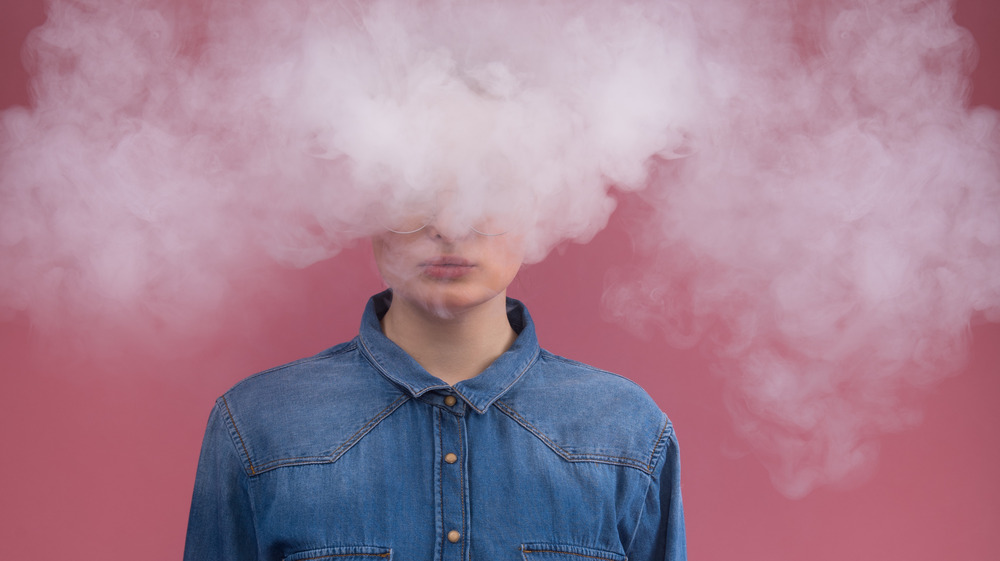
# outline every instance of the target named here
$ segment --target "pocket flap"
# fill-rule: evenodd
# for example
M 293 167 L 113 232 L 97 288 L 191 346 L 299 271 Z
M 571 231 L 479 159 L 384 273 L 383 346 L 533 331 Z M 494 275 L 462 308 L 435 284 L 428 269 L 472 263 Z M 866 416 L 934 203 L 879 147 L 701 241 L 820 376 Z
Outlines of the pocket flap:
M 284 557 L 283 561 L 391 561 L 392 556 L 390 548 L 370 546 L 353 546 L 351 547 L 329 547 L 298 552 Z
M 590 560 L 603 561 L 627 561 L 627 557 L 621 554 L 592 548 L 562 544 L 547 544 L 531 543 L 529 544 L 522 544 L 521 549 L 525 561 L 586 561 Z

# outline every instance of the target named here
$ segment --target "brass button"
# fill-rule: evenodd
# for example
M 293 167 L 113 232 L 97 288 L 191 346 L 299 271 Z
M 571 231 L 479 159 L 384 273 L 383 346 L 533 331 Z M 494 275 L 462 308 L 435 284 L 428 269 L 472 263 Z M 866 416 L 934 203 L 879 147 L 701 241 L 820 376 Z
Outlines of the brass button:
M 449 407 L 453 406 L 457 403 L 457 399 L 453 396 L 449 395 L 444 398 L 444 403 Z
M 457 543 L 461 539 L 461 535 L 457 530 L 448 531 L 447 538 L 451 543 Z
M 449 464 L 454 464 L 457 460 L 457 455 L 453 453 L 449 453 L 444 456 L 444 458 L 445 462 Z

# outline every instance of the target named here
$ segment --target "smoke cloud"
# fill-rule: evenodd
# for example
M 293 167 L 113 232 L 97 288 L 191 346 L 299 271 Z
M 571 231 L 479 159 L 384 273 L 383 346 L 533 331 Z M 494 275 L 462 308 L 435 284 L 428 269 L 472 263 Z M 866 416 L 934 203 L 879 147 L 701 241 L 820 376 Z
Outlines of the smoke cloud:
M 697 82 L 681 78 L 697 71 L 691 50 L 693 28 L 683 6 L 542 2 L 480 3 L 383 1 L 353 4 L 333 2 L 207 2 L 194 5 L 158 0 L 107 2 L 54 0 L 48 4 L 48 21 L 32 33 L 25 47 L 34 104 L 3 112 L 0 250 L 5 272 L 0 289 L 0 303 L 9 310 L 28 310 L 37 324 L 60 323 L 67 313 L 106 316 L 140 306 L 168 324 L 184 326 L 223 296 L 234 275 L 269 261 L 300 267 L 331 257 L 351 240 L 380 231 L 383 219 L 435 202 L 447 191 L 450 209 L 471 223 L 484 212 L 516 217 L 529 242 L 528 260 L 537 261 L 562 239 L 585 241 L 603 227 L 614 206 L 608 187 L 642 188 L 650 155 L 672 158 L 696 118 Z
M 635 269 L 611 273 L 604 303 L 609 317 L 682 346 L 702 345 L 719 356 L 738 430 L 762 453 L 779 488 L 793 497 L 866 470 L 875 454 L 874 437 L 918 421 L 905 395 L 953 371 L 960 364 L 970 319 L 1000 320 L 1000 137 L 995 110 L 966 106 L 975 49 L 969 34 L 952 21 L 950 1 L 833 0 L 750 3 L 741 0 L 464 2 L 457 0 L 338 2 L 51 0 L 47 20 L 24 45 L 34 103 L 2 113 L 0 134 L 0 311 L 27 314 L 40 329 L 99 317 L 128 324 L 146 316 L 165 331 L 189 331 L 230 292 L 234 281 L 274 262 L 299 268 L 324 260 L 412 208 L 433 207 L 445 198 L 458 219 L 473 223 L 485 214 L 518 219 L 534 262 L 565 240 L 585 242 L 606 225 L 618 192 L 637 192 L 647 218 L 635 233 L 641 258 Z
M 638 270 L 610 274 L 604 309 L 642 334 L 655 331 L 679 346 L 701 345 L 719 357 L 719 368 L 729 381 L 729 404 L 738 429 L 768 466 L 776 486 L 789 496 L 802 496 L 817 485 L 852 482 L 870 470 L 877 453 L 877 435 L 915 425 L 921 419 L 912 394 L 959 369 L 966 354 L 969 321 L 1000 320 L 1000 138 L 996 110 L 966 107 L 975 52 L 970 34 L 953 23 L 948 2 L 843 2 L 784 5 L 788 12 L 765 11 L 698 20 L 699 30 L 718 40 L 701 45 L 724 79 L 715 82 L 712 111 L 691 157 L 655 166 L 656 179 L 641 195 L 651 208 L 638 243 L 643 260 Z

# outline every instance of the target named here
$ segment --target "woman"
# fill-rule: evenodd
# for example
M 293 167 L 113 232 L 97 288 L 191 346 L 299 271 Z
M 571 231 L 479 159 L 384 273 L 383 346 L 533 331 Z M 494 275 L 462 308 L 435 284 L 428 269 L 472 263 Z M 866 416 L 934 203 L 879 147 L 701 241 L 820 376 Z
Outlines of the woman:
M 677 443 L 671 423 L 639 387 L 625 379 L 540 350 L 530 316 L 522 304 L 505 295 L 522 262 L 523 248 L 519 234 L 486 221 L 476 224 L 438 214 L 414 228 L 392 229 L 373 239 L 374 258 L 389 289 L 369 300 L 357 338 L 311 357 L 249 377 L 221 396 L 211 414 L 199 464 L 185 550 L 186 561 L 313 560 L 399 559 L 404 560 L 680 560 L 686 558 Z

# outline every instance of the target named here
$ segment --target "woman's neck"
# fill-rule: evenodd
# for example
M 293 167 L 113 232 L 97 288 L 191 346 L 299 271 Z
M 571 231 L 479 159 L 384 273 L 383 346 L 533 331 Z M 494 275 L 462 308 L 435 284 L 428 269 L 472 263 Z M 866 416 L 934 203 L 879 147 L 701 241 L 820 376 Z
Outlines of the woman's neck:
M 449 318 L 442 318 L 402 299 L 394 299 L 381 321 L 383 333 L 410 355 L 431 374 L 451 385 L 478 375 L 511 346 L 517 336 L 507 320 L 505 292 L 472 309 L 465 310 Z

